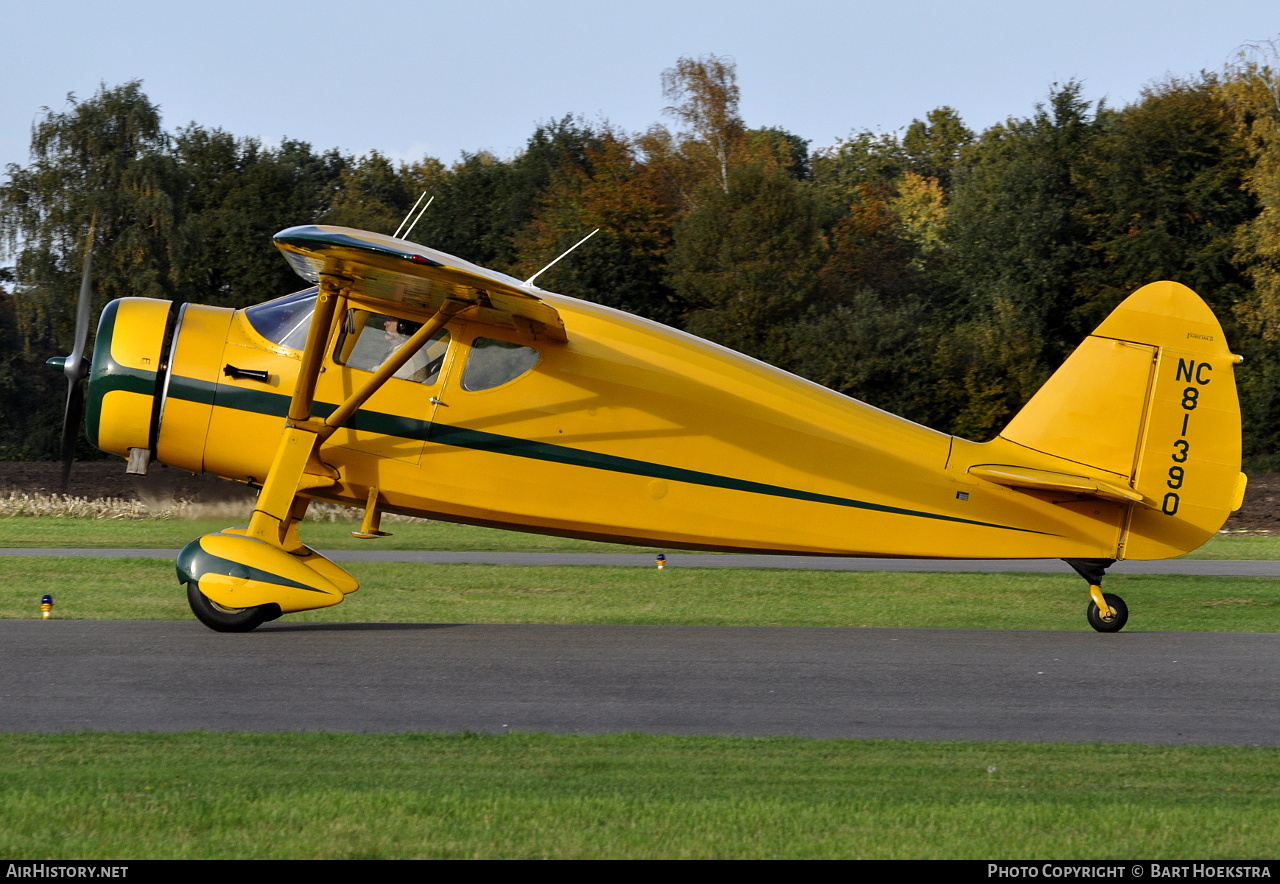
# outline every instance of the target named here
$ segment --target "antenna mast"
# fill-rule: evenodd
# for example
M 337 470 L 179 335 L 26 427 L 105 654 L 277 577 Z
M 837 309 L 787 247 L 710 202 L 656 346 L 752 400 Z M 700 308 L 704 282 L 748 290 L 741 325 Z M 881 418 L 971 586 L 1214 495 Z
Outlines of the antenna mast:
M 601 229 L 597 228 L 585 237 L 526 280 L 521 285 L 532 288 L 532 284 L 534 280 L 592 237 Z
M 403 237 L 407 238 L 418 221 L 434 199 L 433 195 L 418 213 L 417 217 L 413 219 L 412 224 L 409 224 L 410 218 L 414 216 L 414 212 L 427 194 L 424 190 L 397 229 L 393 236 L 397 238 L 401 238 L 401 233 L 407 223 L 409 228 L 403 232 Z

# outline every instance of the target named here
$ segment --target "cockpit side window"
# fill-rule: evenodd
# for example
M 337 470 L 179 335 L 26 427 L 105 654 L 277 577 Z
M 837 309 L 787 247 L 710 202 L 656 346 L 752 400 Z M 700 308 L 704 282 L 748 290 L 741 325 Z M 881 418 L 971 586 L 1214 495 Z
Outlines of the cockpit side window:
M 473 392 L 490 389 L 512 381 L 533 369 L 540 359 L 540 353 L 534 348 L 491 338 L 477 337 L 472 344 L 462 381 L 462 389 Z
M 363 310 L 348 310 L 334 354 L 334 362 L 371 373 L 377 370 L 409 337 L 421 328 L 421 323 Z M 442 328 L 392 376 L 429 385 L 437 381 L 447 350 L 450 338 L 448 331 Z
M 314 287 L 290 295 L 247 308 L 245 313 L 254 329 L 265 338 L 281 346 L 297 350 L 303 350 L 316 304 L 318 289 Z

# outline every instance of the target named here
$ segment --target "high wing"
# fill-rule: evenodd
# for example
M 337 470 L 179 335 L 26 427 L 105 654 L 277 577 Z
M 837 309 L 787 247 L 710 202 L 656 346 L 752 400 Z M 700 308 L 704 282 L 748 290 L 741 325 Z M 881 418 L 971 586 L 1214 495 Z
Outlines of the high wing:
M 307 225 L 287 229 L 275 235 L 274 242 L 297 273 L 304 279 L 315 284 L 323 274 L 350 278 L 352 294 L 401 303 L 434 313 L 448 300 L 467 302 L 466 319 L 523 331 L 533 336 L 565 341 L 564 325 L 556 309 L 537 296 L 535 287 L 525 287 L 519 280 L 429 248 L 381 234 L 334 226 Z

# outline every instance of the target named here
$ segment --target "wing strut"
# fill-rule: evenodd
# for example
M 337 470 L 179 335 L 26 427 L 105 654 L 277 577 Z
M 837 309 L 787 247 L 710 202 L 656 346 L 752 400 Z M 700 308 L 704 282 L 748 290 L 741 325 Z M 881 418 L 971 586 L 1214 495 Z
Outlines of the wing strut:
M 200 537 L 181 550 L 177 563 L 178 579 L 187 585 L 188 598 L 198 619 L 217 631 L 247 631 L 284 613 L 333 605 L 360 587 L 356 578 L 303 543 L 297 531 L 312 498 L 307 492 L 330 488 L 342 480 L 338 471 L 320 460 L 320 447 L 453 316 L 477 305 L 464 297 L 471 289 L 459 288 L 462 298 L 450 290 L 437 300 L 435 314 L 325 420 L 314 415 L 315 392 L 326 349 L 353 291 L 363 295 L 365 282 L 338 261 L 317 268 L 318 295 L 280 440 L 247 528 L 234 528 Z M 377 488 L 370 488 L 363 535 L 379 536 Z M 531 310 L 542 304 L 536 299 L 527 299 Z M 559 320 L 552 309 L 546 319 Z
M 324 346 L 327 341 L 338 301 L 346 295 L 351 281 L 343 277 L 324 274 L 320 278 L 316 310 L 312 318 L 293 395 L 287 415 L 288 423 L 305 422 L 310 418 L 316 384 L 323 356 Z
M 301 493 L 334 485 L 339 477 L 335 470 L 319 460 L 319 448 L 341 426 L 454 316 L 471 305 L 464 301 L 446 298 L 432 317 L 395 351 L 360 388 L 356 390 L 324 420 L 312 416 L 315 388 L 326 345 L 331 334 L 338 304 L 347 297 L 351 280 L 335 275 L 321 274 L 317 306 L 308 335 L 296 386 L 277 453 L 265 480 L 247 530 L 247 536 L 290 551 L 301 544 L 296 535 L 296 525 L 305 511 L 306 500 L 299 497 Z

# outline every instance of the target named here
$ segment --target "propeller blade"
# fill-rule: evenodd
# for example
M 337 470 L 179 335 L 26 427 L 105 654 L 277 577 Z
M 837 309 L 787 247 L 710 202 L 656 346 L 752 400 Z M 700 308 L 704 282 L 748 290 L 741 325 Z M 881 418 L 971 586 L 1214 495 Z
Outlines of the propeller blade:
M 91 223 L 85 247 L 84 262 L 77 306 L 75 333 L 72 352 L 68 357 L 49 359 L 49 364 L 63 372 L 69 382 L 61 443 L 62 468 L 61 475 L 61 490 L 66 493 L 84 409 L 84 392 L 82 382 L 88 373 L 88 361 L 85 356 L 92 308 L 92 251 L 96 227 L 96 217 Z
M 86 243 L 83 270 L 77 306 L 75 333 L 73 349 L 64 366 L 64 372 L 70 380 L 78 381 L 87 375 L 87 362 L 85 358 L 92 305 L 91 275 L 92 271 L 92 251 L 96 227 L 96 218 L 91 224 Z
M 62 465 L 60 489 L 64 494 L 67 490 L 84 408 L 84 387 L 79 379 L 68 378 L 68 390 L 61 444 Z

